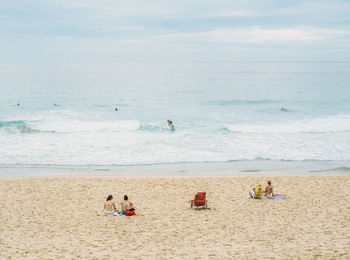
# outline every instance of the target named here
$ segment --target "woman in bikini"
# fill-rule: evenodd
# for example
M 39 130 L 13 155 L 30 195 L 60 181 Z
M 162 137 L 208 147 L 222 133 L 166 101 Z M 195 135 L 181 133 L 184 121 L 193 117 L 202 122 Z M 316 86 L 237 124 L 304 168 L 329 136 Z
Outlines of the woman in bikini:
M 113 200 L 113 196 L 111 195 L 109 195 L 104 203 L 104 207 L 103 214 L 105 215 L 109 215 L 113 214 L 117 211 L 116 208 L 115 204 Z
M 272 185 L 271 184 L 271 180 L 268 181 L 268 186 L 266 186 L 265 193 L 264 191 L 265 196 L 271 195 L 274 196 L 274 190 Z

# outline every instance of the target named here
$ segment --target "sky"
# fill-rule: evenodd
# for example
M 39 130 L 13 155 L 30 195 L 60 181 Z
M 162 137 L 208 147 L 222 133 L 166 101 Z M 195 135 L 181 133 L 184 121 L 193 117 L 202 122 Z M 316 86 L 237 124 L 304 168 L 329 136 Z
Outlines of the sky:
M 350 0 L 306 0 L 302 1 L 274 0 L 178 0 L 174 1 L 160 0 L 0 0 L 0 62 L 156 62 L 350 62 Z

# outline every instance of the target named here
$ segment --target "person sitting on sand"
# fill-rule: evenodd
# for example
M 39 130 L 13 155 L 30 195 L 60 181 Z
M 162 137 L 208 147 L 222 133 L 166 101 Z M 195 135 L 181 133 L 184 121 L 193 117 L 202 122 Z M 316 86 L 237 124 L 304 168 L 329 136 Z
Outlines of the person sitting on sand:
M 274 196 L 273 187 L 271 184 L 271 180 L 268 181 L 268 186 L 266 186 L 266 188 L 264 192 L 265 196 L 271 195 Z
M 134 210 L 133 207 L 133 203 L 129 201 L 128 200 L 128 196 L 126 195 L 124 195 L 124 201 L 123 201 L 119 204 L 121 204 L 122 215 L 126 215 L 126 211 L 129 210 Z
M 104 207 L 103 214 L 107 215 L 109 214 L 113 214 L 117 211 L 116 208 L 115 204 L 113 200 L 113 196 L 112 195 L 108 195 L 108 196 L 105 202 L 104 203 Z

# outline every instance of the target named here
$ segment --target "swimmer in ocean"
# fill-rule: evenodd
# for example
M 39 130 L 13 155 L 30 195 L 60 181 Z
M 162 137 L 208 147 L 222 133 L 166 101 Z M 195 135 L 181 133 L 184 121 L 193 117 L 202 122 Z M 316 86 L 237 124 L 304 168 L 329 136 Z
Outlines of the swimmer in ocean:
M 175 128 L 172 121 L 168 119 L 167 121 L 168 123 L 168 125 L 173 131 Z

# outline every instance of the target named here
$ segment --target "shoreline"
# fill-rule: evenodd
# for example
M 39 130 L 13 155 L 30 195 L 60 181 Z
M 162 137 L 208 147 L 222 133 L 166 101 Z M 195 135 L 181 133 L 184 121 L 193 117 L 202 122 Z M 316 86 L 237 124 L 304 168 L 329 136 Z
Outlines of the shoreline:
M 300 173 L 276 174 L 264 172 L 260 174 L 255 173 L 253 174 L 244 174 L 240 173 L 230 174 L 203 174 L 199 173 L 183 174 L 141 174 L 120 174 L 116 173 L 106 174 L 68 174 L 48 175 L 12 175 L 0 176 L 0 180 L 11 180 L 16 179 L 20 180 L 33 179 L 51 179 L 80 178 L 84 179 L 85 178 L 89 179 L 94 178 L 98 179 L 101 178 L 107 178 L 111 179 L 116 178 L 139 179 L 149 179 L 151 178 L 156 179 L 167 178 L 165 179 L 174 178 L 192 179 L 195 178 L 209 178 L 207 179 L 214 178 L 265 178 L 304 177 L 350 177 L 350 173 Z
M 156 164 L 140 165 L 92 165 L 80 166 L 58 165 L 0 165 L 0 178 L 4 176 L 40 176 L 93 175 L 108 175 L 117 176 L 134 175 L 138 176 L 187 175 L 203 175 L 205 176 L 216 175 L 214 176 L 223 175 L 235 176 L 240 175 L 244 176 L 259 175 L 345 175 L 350 174 L 350 161 L 284 161 L 262 160 L 255 160 L 251 161 L 214 162 L 213 162 Z

